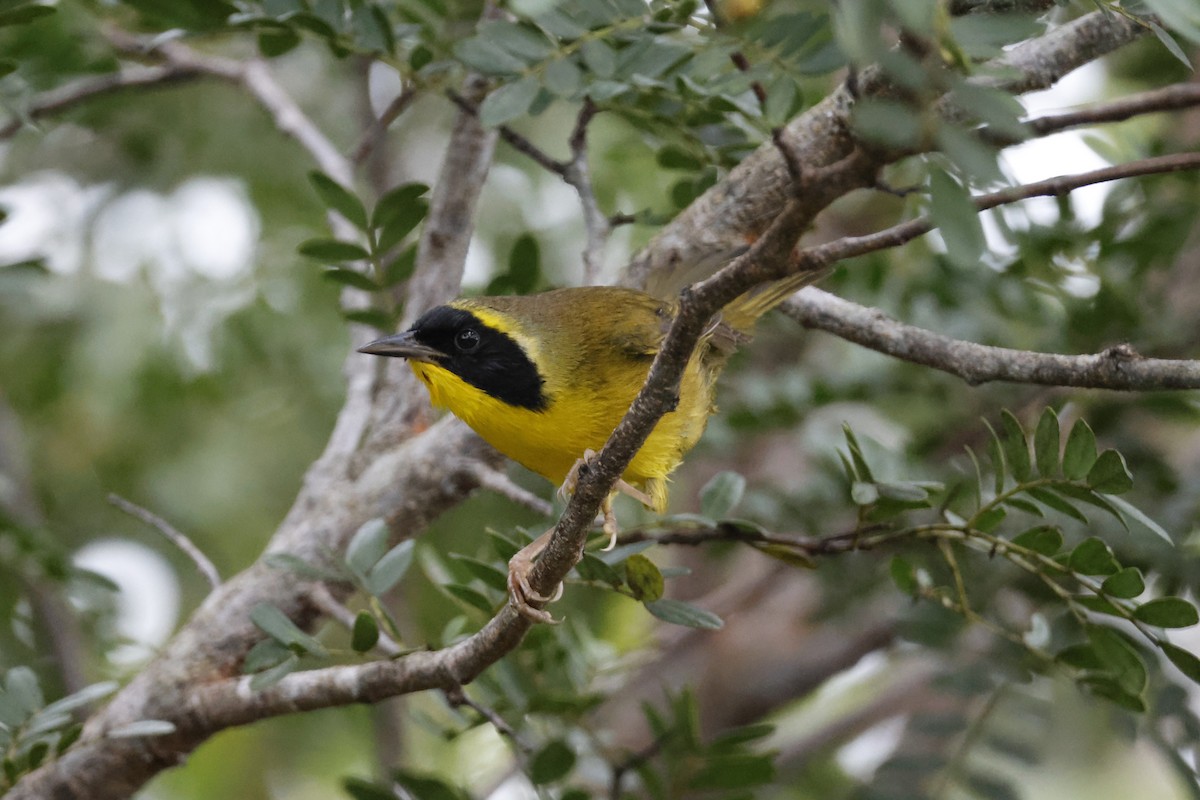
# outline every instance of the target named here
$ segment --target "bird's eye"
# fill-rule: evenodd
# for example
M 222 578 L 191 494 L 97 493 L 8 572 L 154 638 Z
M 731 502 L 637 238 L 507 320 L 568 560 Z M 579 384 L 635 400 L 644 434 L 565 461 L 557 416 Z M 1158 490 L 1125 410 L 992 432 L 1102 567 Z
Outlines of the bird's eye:
M 474 328 L 465 328 L 457 333 L 454 340 L 456 348 L 461 352 L 465 354 L 470 354 L 474 352 L 479 348 L 481 341 L 480 335 Z

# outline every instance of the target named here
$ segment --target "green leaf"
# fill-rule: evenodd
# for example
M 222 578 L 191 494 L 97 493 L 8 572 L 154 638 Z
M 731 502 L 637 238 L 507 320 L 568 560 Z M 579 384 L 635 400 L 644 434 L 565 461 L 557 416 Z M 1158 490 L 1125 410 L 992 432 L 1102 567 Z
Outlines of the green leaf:
M 629 557 L 625 562 L 626 581 L 635 599 L 646 603 L 650 603 L 661 599 L 664 591 L 664 578 L 656 565 L 643 555 L 636 554 Z
M 417 215 L 419 221 L 427 212 L 427 203 L 423 197 L 430 191 L 427 185 L 416 182 L 401 184 L 391 189 L 382 196 L 373 209 L 369 226 L 374 229 L 382 228 L 397 219 Z
M 348 221 L 360 229 L 365 231 L 367 227 L 367 216 L 365 208 L 356 195 L 328 176 L 318 171 L 311 171 L 309 175 L 309 179 L 326 208 L 338 212 Z
M 1050 508 L 1071 517 L 1084 524 L 1088 524 L 1088 519 L 1078 508 L 1049 489 L 1045 488 L 1029 488 L 1026 493 L 1031 497 Z
M 507 21 L 489 21 L 480 26 L 479 35 L 502 48 L 527 64 L 540 62 L 555 52 L 555 47 L 547 38 L 545 34 L 535 28 L 518 23 Z
M 595 39 L 587 39 L 580 48 L 580 53 L 584 63 L 588 70 L 600 78 L 612 78 L 616 67 L 616 58 L 611 48 L 602 41 Z
M 267 58 L 277 57 L 290 51 L 300 44 L 302 37 L 293 29 L 285 27 L 276 29 L 264 30 L 258 34 L 257 41 L 260 53 Z
M 1039 474 L 1045 477 L 1053 477 L 1059 470 L 1060 428 L 1056 413 L 1050 408 L 1046 408 L 1038 422 L 1034 437 L 1034 446 L 1035 460 Z
M 994 530 L 1007 516 L 1007 512 L 1003 507 L 993 506 L 993 507 L 979 514 L 975 517 L 973 527 L 981 532 L 988 533 Z
M 877 502 L 880 496 L 877 485 L 870 482 L 856 481 L 851 484 L 851 499 L 854 504 L 860 506 L 868 506 Z
M 390 537 L 390 530 L 383 519 L 376 517 L 362 524 L 352 537 L 347 546 L 345 562 L 357 575 L 364 576 L 379 561 L 387 550 Z
M 1194 68 L 1185 52 L 1175 39 L 1159 24 L 1155 20 L 1143 17 L 1140 21 L 1148 26 L 1162 45 L 1166 48 L 1168 52 L 1178 60 L 1191 72 Z
M 470 587 L 459 584 L 450 584 L 443 587 L 447 593 L 468 605 L 490 615 L 495 610 L 495 604 L 480 592 Z
M 507 584 L 508 574 L 506 570 L 499 569 L 493 564 L 469 556 L 458 554 L 451 554 L 451 558 L 463 565 L 472 576 L 480 580 L 490 588 L 503 592 L 507 592 L 508 588 Z
M 1146 709 L 1145 702 L 1138 696 L 1123 689 L 1118 681 L 1102 676 L 1086 676 L 1080 680 L 1080 684 L 1097 696 L 1106 699 L 1127 710 L 1137 713 L 1144 713 Z
M 985 419 L 984 423 L 988 429 L 989 435 L 987 446 L 988 456 L 993 465 L 994 475 L 994 493 L 999 496 L 1004 490 L 1007 466 L 999 436 L 992 427 Z
M 647 610 L 656 617 L 666 622 L 692 628 L 716 630 L 722 628 L 724 624 L 720 617 L 708 611 L 688 603 L 668 598 L 662 598 L 651 602 L 643 603 Z
M 316 238 L 307 240 L 298 247 L 298 252 L 303 255 L 314 259 L 330 263 L 339 263 L 369 259 L 368 251 L 358 244 L 329 238 Z
M 1085 421 L 1079 419 L 1073 426 L 1068 436 L 1064 451 L 1062 468 L 1064 476 L 1071 480 L 1083 480 L 1096 462 L 1097 454 L 1095 435 Z
M 1104 664 L 1095 650 L 1091 645 L 1077 644 L 1066 647 L 1055 655 L 1056 660 L 1072 668 L 1084 671 L 1098 671 L 1104 668 Z
M 268 638 L 260 641 L 250 648 L 242 662 L 242 670 L 244 674 L 253 674 L 274 666 L 290 658 L 295 658 L 295 653 L 275 640 Z
M 928 500 L 929 490 L 926 486 L 916 482 L 906 481 L 878 481 L 875 485 L 881 497 L 899 502 L 911 504 L 918 503 L 924 503 Z
M 526 62 L 513 55 L 495 43 L 480 36 L 476 36 L 460 40 L 454 45 L 453 52 L 456 58 L 470 68 L 489 75 L 498 76 L 517 74 L 526 68 Z
M 351 639 L 351 647 L 356 652 L 365 653 L 373 649 L 379 641 L 380 633 L 378 624 L 373 615 L 363 609 L 356 615 L 353 625 Z
M 1088 626 L 1088 638 L 1100 659 L 1122 689 L 1132 695 L 1139 695 L 1145 688 L 1147 681 L 1146 667 L 1139 652 L 1120 632 L 1105 626 Z
M 1035 503 L 1015 496 L 1006 497 L 1002 502 L 1003 505 L 1043 519 L 1046 515 L 1042 508 Z
M 260 691 L 276 683 L 289 674 L 298 670 L 300 665 L 298 656 L 293 653 L 287 658 L 274 666 L 253 675 L 250 681 L 250 687 L 252 691 Z
M 47 715 L 52 715 L 70 712 L 88 705 L 115 692 L 121 685 L 115 681 L 105 681 L 89 685 L 46 706 L 40 713 Z
M 576 567 L 576 571 L 582 580 L 589 581 L 596 581 L 607 584 L 615 588 L 623 584 L 623 580 L 616 570 L 600 559 L 590 553 L 585 552 Z
M 1125 612 L 1106 598 L 1088 594 L 1072 595 L 1072 601 L 1076 604 L 1092 612 L 1123 618 L 1125 617 Z
M 314 655 L 323 656 L 326 652 L 324 646 L 316 639 L 301 629 L 277 607 L 262 602 L 251 610 L 250 620 L 272 639 L 292 650 Z
M 341 316 L 348 321 L 370 326 L 382 332 L 389 332 L 394 328 L 395 320 L 393 315 L 379 309 L 357 309 L 341 312 Z
M 656 163 L 665 169 L 671 169 L 693 171 L 699 171 L 705 164 L 691 152 L 676 144 L 669 144 L 656 151 Z
M 863 455 L 856 436 L 848 424 L 843 423 L 843 432 L 854 468 L 854 477 L 861 481 L 874 483 L 874 477 Z
M 1200 659 L 1194 653 L 1165 641 L 1160 641 L 1158 645 L 1170 661 L 1182 672 L 1194 682 L 1200 683 Z
M 1173 547 L 1174 542 L 1169 533 L 1161 526 L 1138 508 L 1122 498 L 1110 494 L 1104 496 L 1106 500 L 1122 512 L 1141 524 Z
M 1195 43 L 1200 43 L 1200 10 L 1189 0 L 1146 0 L 1146 5 L 1156 14 L 1166 26 Z
M 1130 599 L 1138 597 L 1145 589 L 1145 584 L 1140 570 L 1135 567 L 1127 567 L 1105 579 L 1101 587 L 1102 591 L 1112 596 L 1124 599 Z
M 537 239 L 533 236 L 527 233 L 521 235 L 514 244 L 509 256 L 507 274 L 514 291 L 519 294 L 527 294 L 535 288 L 539 279 L 541 266 L 540 251 Z
M 315 565 L 296 556 L 288 553 L 269 553 L 264 556 L 264 561 L 269 565 L 278 569 L 290 571 L 301 577 L 317 580 L 343 580 L 347 577 L 344 572 Z
M 479 122 L 486 127 L 496 127 L 526 114 L 536 98 L 540 88 L 536 78 L 526 77 L 514 82 L 503 85 L 487 95 L 479 109 Z
M 343 777 L 342 782 L 342 789 L 354 800 L 396 800 L 397 794 L 389 787 L 383 787 L 362 779 L 351 777 Z
M 388 591 L 400 581 L 411 565 L 415 546 L 415 540 L 408 539 L 399 543 L 382 556 L 369 570 L 365 575 L 364 587 L 368 593 L 378 596 Z
M 889 571 L 892 579 L 899 590 L 907 594 L 915 594 L 919 587 L 914 568 L 908 561 L 899 556 L 893 556 L 889 566 Z
M 418 245 L 413 244 L 406 248 L 385 266 L 383 284 L 388 287 L 393 287 L 410 278 L 415 270 Z
M 568 775 L 574 767 L 576 760 L 576 755 L 567 743 L 561 740 L 553 740 L 538 752 L 531 761 L 528 774 L 530 781 L 536 785 L 542 785 L 560 780 Z
M 559 58 L 548 63 L 543 74 L 543 83 L 547 90 L 557 96 L 568 99 L 576 97 L 583 84 L 583 72 L 570 58 Z
M 8 670 L 5 677 L 4 694 L 8 694 L 8 700 L 14 703 L 23 718 L 44 705 L 44 696 L 39 685 L 37 677 L 33 670 L 25 666 L 17 666 Z
M 381 287 L 369 277 L 355 270 L 340 268 L 330 268 L 322 272 L 322 277 L 335 283 L 370 292 L 378 291 Z
M 148 719 L 127 723 L 105 731 L 105 737 L 110 739 L 121 738 L 137 738 L 169 735 L 175 733 L 177 729 L 173 723 L 163 720 L 152 720 Z
M 804 107 L 804 99 L 800 89 L 793 76 L 782 74 L 770 82 L 767 88 L 767 95 L 763 110 L 763 114 L 769 123 L 777 125 L 785 123 L 798 113 Z
M 985 241 L 982 227 L 976 207 L 968 190 L 945 171 L 934 169 L 930 175 L 930 215 L 937 227 L 945 244 L 948 258 L 955 264 L 964 268 L 977 268 L 985 247 Z
M 1179 597 L 1168 596 L 1155 599 L 1141 605 L 1134 610 L 1134 618 L 1144 623 L 1158 627 L 1169 628 L 1181 628 L 1190 627 L 1197 624 L 1200 620 L 1196 607 L 1186 600 Z
M 689 788 L 697 790 L 743 789 L 768 783 L 775 777 L 775 769 L 771 756 L 743 753 L 735 753 L 706 757 L 703 768 L 689 781 Z
M 427 775 L 408 770 L 397 769 L 392 771 L 392 778 L 402 786 L 414 800 L 471 800 L 469 794 L 431 775 Z
M 17 7 L 0 13 L 0 27 L 29 23 L 46 16 L 56 13 L 54 6 L 35 4 L 31 4 Z
M 1063 535 L 1057 527 L 1047 526 L 1039 526 L 1022 532 L 1012 540 L 1015 545 L 1029 549 L 1046 556 L 1051 557 L 1058 553 L 1063 544 Z
M 1073 570 L 1085 575 L 1111 575 L 1119 571 L 1120 567 L 1108 545 L 1097 537 L 1090 537 L 1082 542 L 1072 551 L 1068 560 L 1068 566 Z
M 864 98 L 855 103 L 853 114 L 854 129 L 867 140 L 890 147 L 909 148 L 918 145 L 922 137 L 922 119 L 907 105 L 898 101 Z
M 1004 432 L 1001 441 L 1006 461 L 1012 474 L 1018 481 L 1025 482 L 1030 480 L 1033 476 L 1028 444 L 1025 432 L 1016 417 L 1007 410 L 1002 410 L 1001 415 L 1002 428 Z
M 1087 484 L 1096 491 L 1108 494 L 1121 494 L 1131 489 L 1133 484 L 1132 476 L 1127 467 L 1123 456 L 1115 450 L 1110 449 L 1101 453 L 1088 473 L 1086 480 Z
M 711 519 L 719 519 L 726 516 L 733 511 L 740 502 L 746 488 L 746 479 L 741 475 L 732 471 L 724 471 L 719 473 L 707 482 L 700 492 L 701 510 L 702 515 Z

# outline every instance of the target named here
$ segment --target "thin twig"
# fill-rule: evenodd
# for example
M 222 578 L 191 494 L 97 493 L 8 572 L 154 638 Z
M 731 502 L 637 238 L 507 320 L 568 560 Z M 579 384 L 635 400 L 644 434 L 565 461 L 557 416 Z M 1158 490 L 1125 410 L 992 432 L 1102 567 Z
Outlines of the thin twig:
M 518 757 L 522 759 L 534 750 L 514 728 L 493 709 L 472 699 L 461 686 L 443 689 L 443 693 L 449 703 L 455 707 L 465 706 L 472 709 L 491 724 L 497 732 L 511 741 L 516 749 Z
M 218 570 L 202 551 L 185 535 L 161 517 L 146 509 L 131 502 L 114 493 L 110 493 L 107 498 L 109 503 L 157 530 L 189 558 L 214 590 L 221 586 L 221 580 Z
M 355 147 L 351 149 L 348 157 L 351 162 L 356 165 L 362 164 L 372 153 L 381 141 L 391 125 L 419 96 L 419 92 L 412 86 L 405 86 L 380 115 L 364 132 Z
M 20 114 L 0 127 L 0 141 L 10 138 L 26 124 L 67 110 L 95 97 L 131 89 L 154 88 L 196 79 L 205 75 L 202 71 L 190 66 L 175 64 L 148 66 L 131 66 L 111 74 L 83 78 L 46 91 L 36 96 L 27 106 L 20 110 Z
M 1116 346 L 1097 354 L 1071 355 L 1033 352 L 979 344 L 956 339 L 895 320 L 876 309 L 866 307 L 809 286 L 781 305 L 781 310 L 805 327 L 820 330 L 888 355 L 955 375 L 972 385 L 995 381 L 1126 391 L 1180 390 L 1200 388 L 1200 361 L 1147 358 L 1140 356 L 1127 345 Z
M 1008 188 L 973 198 L 976 208 L 981 211 L 1039 196 L 1064 196 L 1081 187 L 1120 179 L 1181 171 L 1200 169 L 1200 153 L 1179 153 L 1145 159 L 1082 173 L 1057 177 L 1042 181 Z M 844 237 L 829 243 L 801 250 L 795 259 L 797 270 L 822 268 L 848 258 L 904 244 L 933 230 L 935 226 L 931 218 L 924 216 L 874 233 L 855 237 Z
M 1119 122 L 1149 114 L 1181 110 L 1200 106 L 1200 84 L 1188 82 L 1176 84 L 1092 105 L 1069 112 L 1050 114 L 1026 120 L 1022 123 L 1031 136 L 1040 137 L 1078 127 Z M 1023 140 L 1014 138 L 989 127 L 980 129 L 980 136 L 987 141 L 1004 146 L 1018 143 Z
M 550 516 L 553 512 L 553 505 L 532 492 L 518 485 L 504 473 L 485 464 L 478 462 L 472 462 L 468 468 L 479 483 L 481 487 L 492 491 L 543 516 Z
M 587 285 L 596 284 L 603 261 L 603 253 L 611 228 L 608 218 L 600 209 L 591 180 L 587 149 L 587 129 L 598 110 L 590 98 L 586 98 L 578 114 L 575 126 L 569 139 L 569 145 L 572 156 L 562 178 L 577 191 L 581 204 L 586 234 L 586 244 L 582 255 L 583 265 L 582 284 Z
M 528 157 L 547 170 L 560 176 L 564 176 L 569 165 L 553 158 L 535 145 L 525 137 L 506 125 L 500 125 L 495 128 L 501 139 L 520 152 Z M 447 90 L 447 97 L 464 112 L 473 116 L 478 116 L 478 106 L 454 90 Z

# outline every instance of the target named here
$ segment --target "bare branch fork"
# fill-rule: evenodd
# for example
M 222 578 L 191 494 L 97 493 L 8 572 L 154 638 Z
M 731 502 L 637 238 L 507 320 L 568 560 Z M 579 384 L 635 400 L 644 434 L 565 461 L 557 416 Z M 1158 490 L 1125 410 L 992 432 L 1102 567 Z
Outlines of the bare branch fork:
M 596 199 L 590 175 L 587 157 L 587 128 L 599 109 L 590 98 L 585 98 L 577 116 L 574 128 L 568 140 L 571 156 L 566 162 L 552 157 L 524 136 L 505 124 L 496 128 L 501 139 L 545 169 L 557 175 L 577 192 L 582 209 L 586 236 L 586 242 L 582 257 L 584 266 L 582 283 L 588 286 L 597 280 L 602 263 L 603 250 L 613 226 L 621 221 L 620 217 L 612 219 L 603 214 Z M 447 95 L 463 112 L 478 115 L 477 104 L 450 90 Z

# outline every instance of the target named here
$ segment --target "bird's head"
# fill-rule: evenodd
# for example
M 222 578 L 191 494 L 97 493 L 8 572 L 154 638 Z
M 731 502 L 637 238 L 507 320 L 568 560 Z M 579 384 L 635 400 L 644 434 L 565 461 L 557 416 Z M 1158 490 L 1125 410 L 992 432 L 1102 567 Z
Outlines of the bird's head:
M 548 399 L 543 391 L 544 380 L 536 364 L 519 342 L 519 326 L 514 318 L 498 311 L 465 300 L 432 308 L 420 317 L 409 330 L 373 341 L 359 348 L 359 352 L 375 355 L 407 358 L 413 370 L 427 385 L 435 403 L 454 410 L 465 393 L 477 391 L 515 407 L 538 411 L 547 407 Z

